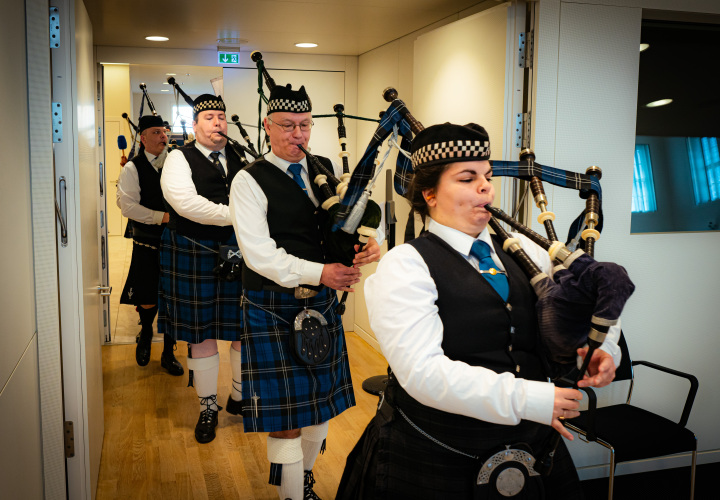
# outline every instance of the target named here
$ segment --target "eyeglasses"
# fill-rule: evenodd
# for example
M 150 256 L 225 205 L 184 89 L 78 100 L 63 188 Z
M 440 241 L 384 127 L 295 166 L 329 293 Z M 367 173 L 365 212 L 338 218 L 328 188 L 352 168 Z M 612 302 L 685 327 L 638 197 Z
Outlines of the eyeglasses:
M 313 120 L 308 122 L 303 122 L 299 124 L 287 123 L 279 123 L 275 122 L 270 118 L 268 116 L 268 121 L 275 124 L 279 127 L 286 133 L 290 133 L 294 132 L 295 128 L 299 127 L 302 132 L 306 132 L 310 131 L 314 124 Z

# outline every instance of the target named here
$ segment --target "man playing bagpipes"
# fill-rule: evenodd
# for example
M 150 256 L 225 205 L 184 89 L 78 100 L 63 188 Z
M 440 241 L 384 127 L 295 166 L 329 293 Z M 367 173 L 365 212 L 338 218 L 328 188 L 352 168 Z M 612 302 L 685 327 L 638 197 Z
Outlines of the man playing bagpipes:
M 118 178 L 116 202 L 123 215 L 133 221 L 133 253 L 127 279 L 120 299 L 120 303 L 135 305 L 140 316 L 141 330 L 137 338 L 136 359 L 139 366 L 145 366 L 149 363 L 153 331 L 153 322 L 157 313 L 158 287 L 159 276 L 158 249 L 162 232 L 169 217 L 165 207 L 160 184 L 161 171 L 167 155 L 166 149 L 168 140 L 163 124 L 162 118 L 158 115 L 146 115 L 140 118 L 138 130 L 140 135 L 141 146 L 138 154 L 124 165 Z M 164 350 L 161 356 L 161 366 L 172 375 L 179 376 L 184 373 L 183 367 L 174 356 L 175 341 L 170 335 L 164 334 Z
M 336 290 L 349 292 L 360 279 L 360 266 L 379 259 L 381 250 L 373 237 L 355 256 L 352 267 L 326 261 L 322 229 L 329 214 L 318 205 L 322 198 L 319 188 L 308 174 L 309 161 L 318 161 L 339 178 L 342 171 L 327 158 L 305 156 L 312 128 L 311 102 L 304 88 L 293 90 L 288 86 L 271 88 L 264 125 L 272 151 L 239 173 L 232 184 L 230 199 L 230 214 L 244 258 L 243 276 L 245 331 L 242 353 L 243 424 L 246 432 L 269 432 L 267 451 L 270 464 L 270 483 L 276 485 L 281 499 L 314 499 L 312 467 L 325 442 L 329 420 L 355 404 L 346 347 L 340 315 L 335 312 L 337 301 Z M 295 341 L 304 335 L 321 339 Z
M 218 424 L 217 382 L 219 371 L 218 340 L 231 341 L 230 358 L 234 385 L 225 410 L 236 415 L 240 413 L 240 340 L 242 331 L 241 288 L 238 262 L 240 258 L 228 210 L 230 183 L 247 161 L 226 144 L 227 124 L 223 99 L 214 95 L 204 94 L 193 100 L 195 141 L 168 154 L 161 180 L 162 191 L 169 207 L 170 221 L 162 236 L 160 252 L 161 280 L 160 285 L 158 330 L 190 344 L 188 366 L 200 403 L 201 412 L 195 430 L 196 441 L 206 443 L 215 439 L 215 428 Z

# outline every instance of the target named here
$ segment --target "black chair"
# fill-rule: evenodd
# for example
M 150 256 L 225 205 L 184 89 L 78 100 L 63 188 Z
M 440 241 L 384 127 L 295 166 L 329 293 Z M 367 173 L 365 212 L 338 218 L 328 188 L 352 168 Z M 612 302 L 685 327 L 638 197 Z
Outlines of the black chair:
M 580 416 L 564 422 L 565 427 L 575 432 L 587 441 L 596 442 L 610 450 L 609 490 L 608 498 L 612 500 L 616 463 L 639 460 L 683 453 L 692 452 L 690 498 L 694 498 L 695 477 L 697 453 L 697 441 L 695 435 L 686 426 L 699 385 L 695 376 L 681 372 L 646 361 L 631 361 L 625 339 L 621 334 L 619 345 L 622 351 L 622 361 L 616 372 L 615 381 L 630 380 L 626 403 L 597 408 L 597 395 L 591 388 L 580 389 L 588 394 L 588 409 L 581 412 Z M 684 378 L 690 382 L 690 386 L 681 417 L 677 423 L 656 414 L 629 404 L 632 395 L 634 382 L 634 367 L 640 365 L 652 368 L 668 374 Z

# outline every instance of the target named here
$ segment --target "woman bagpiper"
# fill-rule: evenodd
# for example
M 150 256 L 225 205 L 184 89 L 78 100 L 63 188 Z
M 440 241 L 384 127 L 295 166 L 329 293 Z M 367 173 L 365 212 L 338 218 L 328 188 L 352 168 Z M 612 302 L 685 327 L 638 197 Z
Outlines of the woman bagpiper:
M 410 191 L 412 205 L 426 220 L 427 231 L 418 238 L 387 253 L 364 286 L 371 327 L 392 370 L 377 413 L 349 457 L 336 498 L 439 499 L 506 498 L 529 499 L 574 499 L 583 497 L 575 467 L 564 443 L 557 448 L 551 473 L 541 477 L 531 466 L 555 431 L 572 440 L 559 419 L 577 417 L 581 392 L 557 387 L 548 381 L 536 330 L 535 295 L 523 272 L 488 232 L 489 212 L 484 208 L 494 200 L 489 136 L 483 127 L 473 124 L 462 126 L 447 123 L 430 127 L 419 133 L 412 143 L 412 159 L 415 172 Z M 601 349 L 594 353 L 588 374 L 579 386 L 604 386 L 612 381 L 619 358 L 616 342 L 620 329 L 613 327 Z M 522 236 L 517 235 L 527 253 L 549 275 L 552 267 L 548 254 Z M 584 356 L 587 347 L 577 351 Z

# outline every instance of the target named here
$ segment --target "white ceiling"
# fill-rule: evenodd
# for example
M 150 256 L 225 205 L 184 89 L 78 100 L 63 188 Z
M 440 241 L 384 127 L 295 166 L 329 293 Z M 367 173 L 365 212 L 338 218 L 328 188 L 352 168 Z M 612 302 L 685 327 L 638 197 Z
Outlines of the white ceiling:
M 244 51 L 253 51 L 356 56 L 469 8 L 480 10 L 500 3 L 504 0 L 175 0 L 156 2 L 145 0 L 84 0 L 93 28 L 93 44 L 99 46 L 215 50 L 219 45 L 234 47 Z M 159 93 L 163 88 L 173 90 L 167 85 L 162 85 L 167 79 L 166 73 L 172 72 L 181 88 L 191 96 L 211 91 L 209 80 L 222 74 L 222 67 L 137 65 L 130 61 L 131 90 L 139 93 L 139 83 L 146 83 L 149 94 Z M 318 47 L 309 49 L 295 47 L 295 42 L 316 42 Z M 152 34 L 170 38 L 165 42 L 152 42 L 144 39 Z M 221 40 L 228 39 L 242 39 L 241 44 Z
M 221 38 L 236 38 L 245 40 L 241 47 L 245 50 L 260 50 L 266 52 L 289 52 L 343 55 L 358 55 L 475 5 L 485 3 L 498 3 L 502 0 L 375 0 L 173 0 L 165 2 L 142 0 L 84 0 L 93 28 L 94 45 L 106 46 L 151 47 L 197 49 L 216 49 Z M 312 49 L 298 49 L 293 44 L 308 41 L 317 43 L 319 47 Z M 169 37 L 168 42 L 149 42 L 143 38 L 150 35 L 159 35 Z

